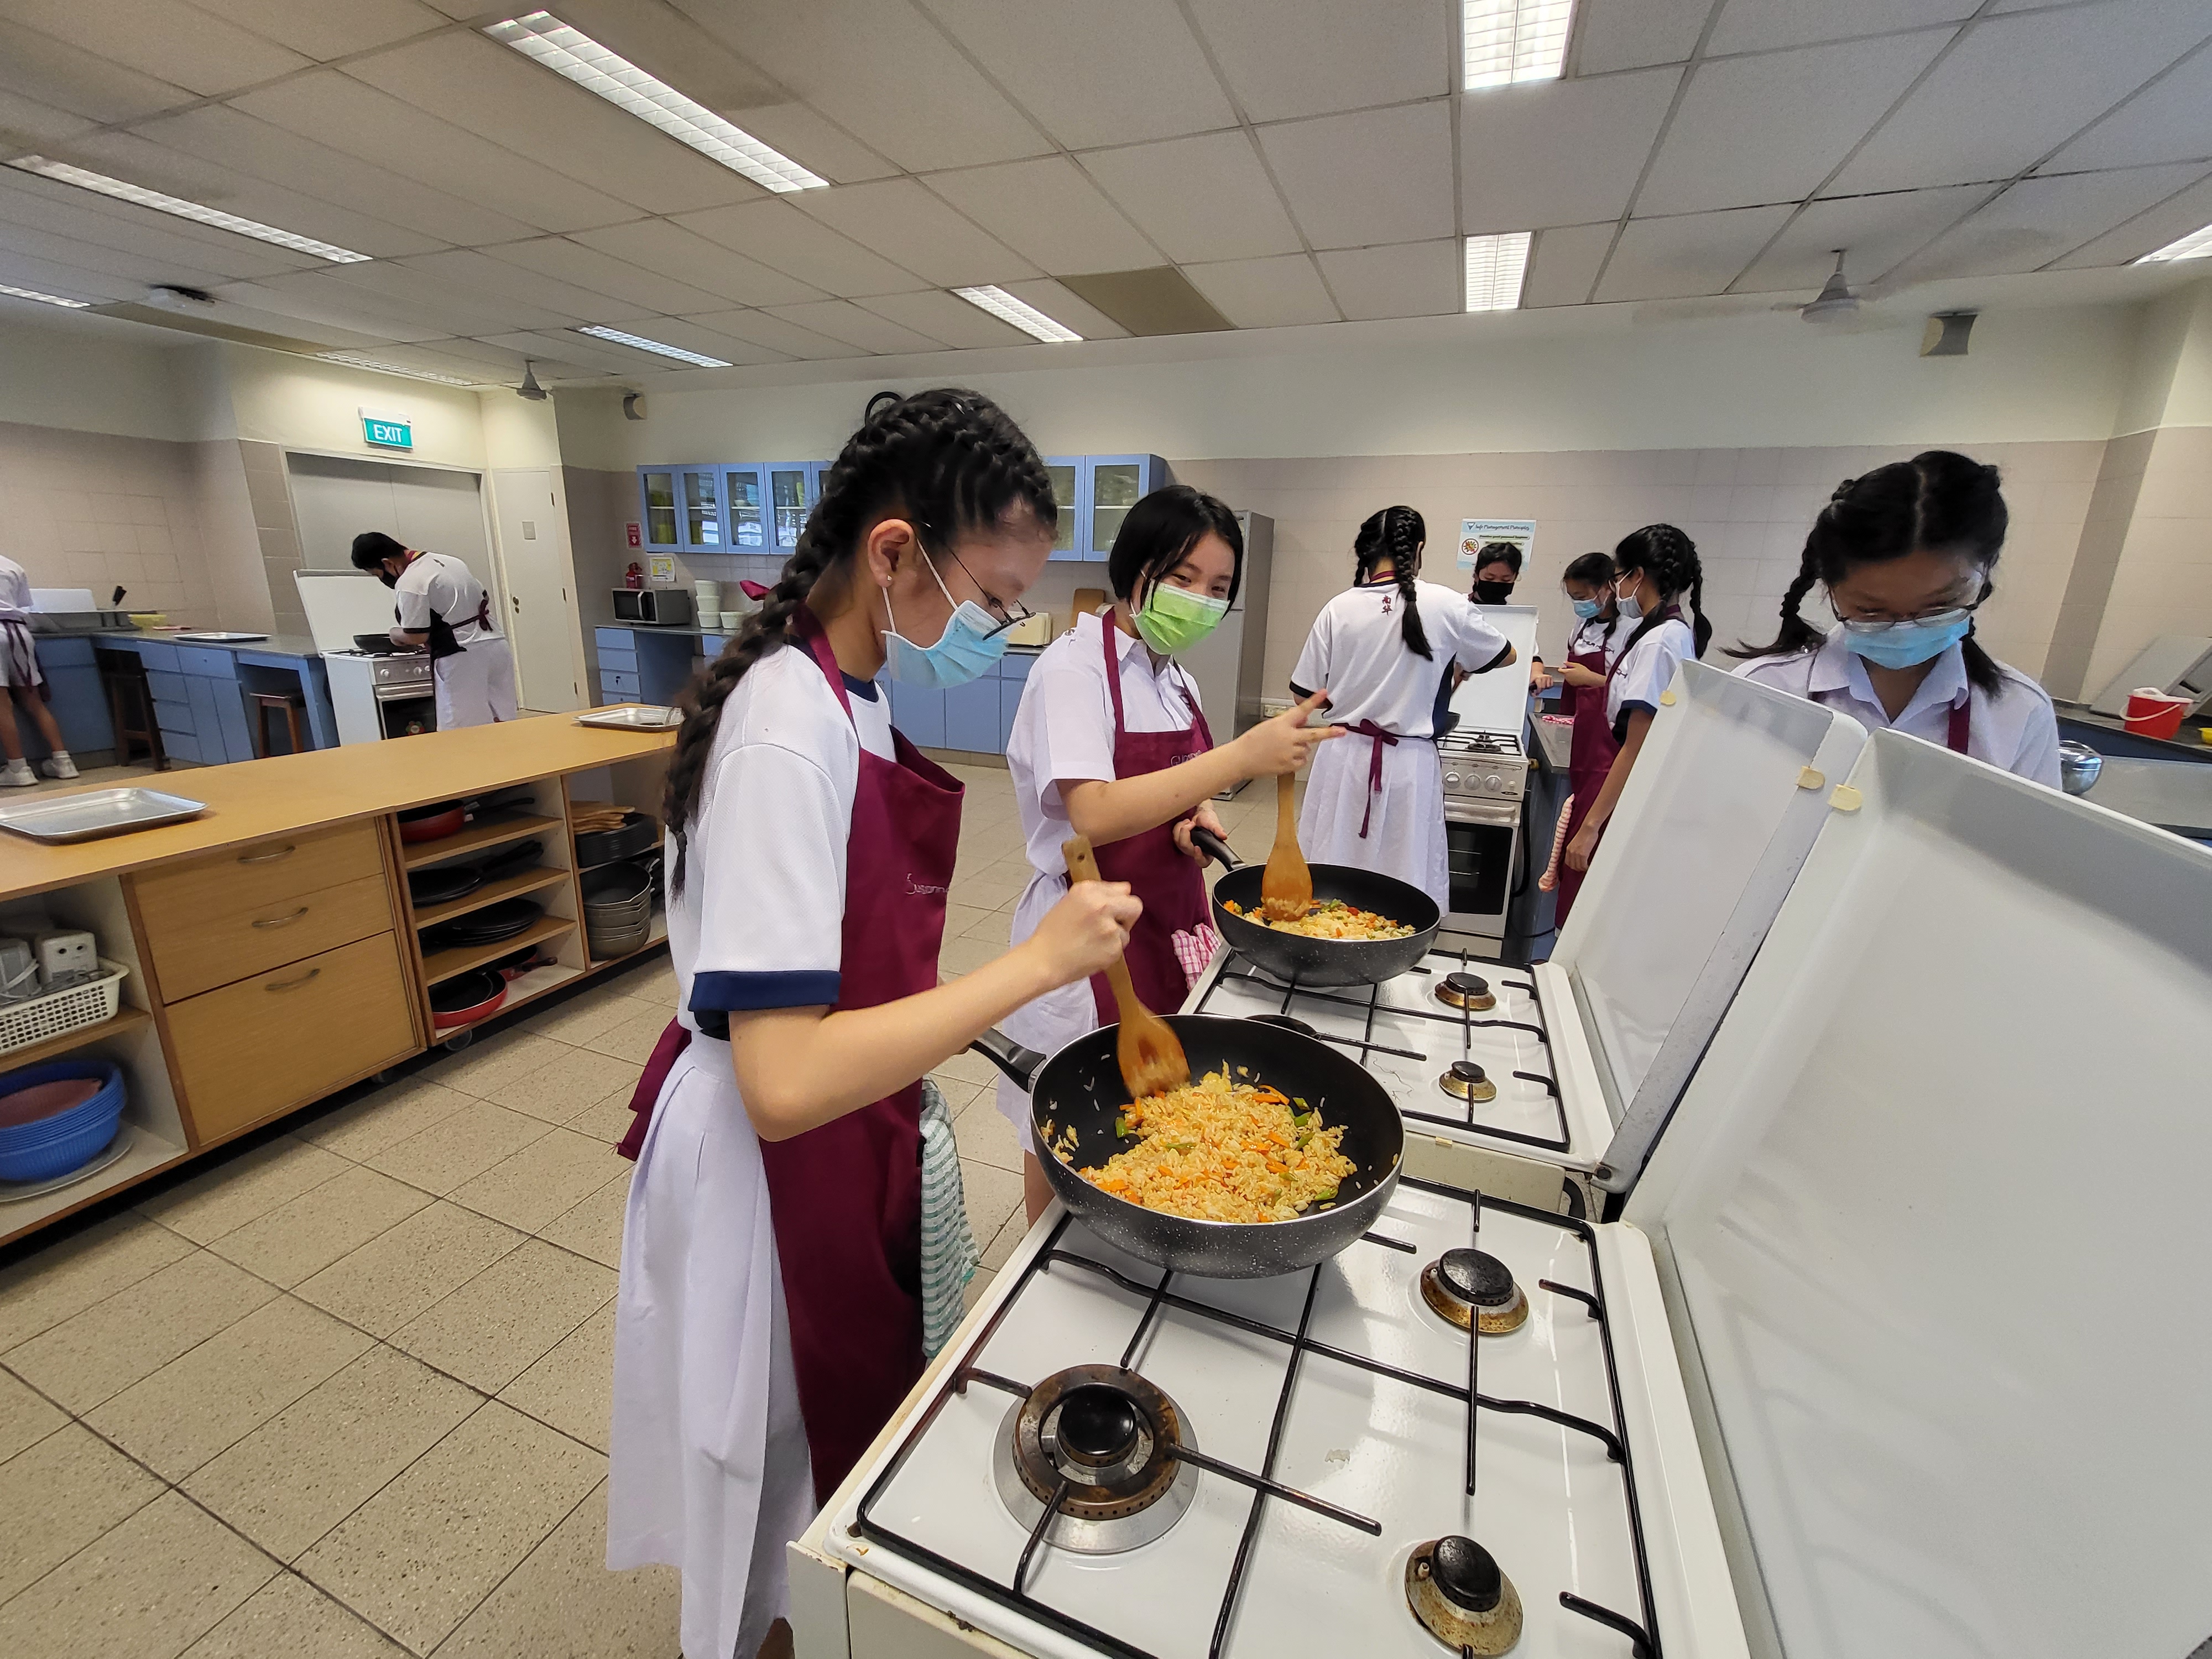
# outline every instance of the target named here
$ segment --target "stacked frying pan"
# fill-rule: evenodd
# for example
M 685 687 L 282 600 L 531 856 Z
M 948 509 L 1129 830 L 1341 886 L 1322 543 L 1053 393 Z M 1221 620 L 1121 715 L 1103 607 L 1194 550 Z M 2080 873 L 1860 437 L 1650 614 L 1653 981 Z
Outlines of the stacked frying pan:
M 587 944 L 593 960 L 609 960 L 641 949 L 647 943 L 656 883 L 653 873 L 641 861 L 621 860 L 586 871 L 581 878 Z

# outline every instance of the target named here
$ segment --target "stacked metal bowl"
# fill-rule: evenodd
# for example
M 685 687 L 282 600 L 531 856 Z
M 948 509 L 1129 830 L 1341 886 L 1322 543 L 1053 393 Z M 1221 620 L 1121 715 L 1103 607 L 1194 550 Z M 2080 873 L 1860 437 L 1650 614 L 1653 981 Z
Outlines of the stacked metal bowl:
M 639 862 L 617 861 L 587 871 L 581 878 L 586 935 L 591 957 L 605 961 L 641 949 L 648 940 L 655 888 L 653 874 Z

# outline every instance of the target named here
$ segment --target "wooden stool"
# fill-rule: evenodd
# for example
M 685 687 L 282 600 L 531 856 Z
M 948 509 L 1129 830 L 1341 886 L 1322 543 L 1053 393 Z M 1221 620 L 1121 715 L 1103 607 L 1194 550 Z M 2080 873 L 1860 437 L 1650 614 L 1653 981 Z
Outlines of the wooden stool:
M 256 758 L 269 756 L 267 722 L 270 712 L 279 710 L 283 713 L 289 753 L 303 753 L 313 747 L 306 726 L 305 696 L 299 693 L 247 692 L 252 719 L 252 739 Z
M 108 702 L 116 746 L 116 764 L 131 764 L 133 745 L 145 747 L 155 771 L 166 769 L 167 760 L 144 661 L 135 652 L 94 647 L 95 662 Z

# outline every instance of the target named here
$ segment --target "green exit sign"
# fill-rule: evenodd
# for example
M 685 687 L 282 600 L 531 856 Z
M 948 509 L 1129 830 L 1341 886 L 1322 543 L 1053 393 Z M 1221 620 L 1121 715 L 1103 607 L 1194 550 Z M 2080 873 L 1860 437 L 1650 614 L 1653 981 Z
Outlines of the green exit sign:
M 373 413 L 362 409 L 360 413 L 365 442 L 369 446 L 390 449 L 412 450 L 411 419 L 404 416 Z

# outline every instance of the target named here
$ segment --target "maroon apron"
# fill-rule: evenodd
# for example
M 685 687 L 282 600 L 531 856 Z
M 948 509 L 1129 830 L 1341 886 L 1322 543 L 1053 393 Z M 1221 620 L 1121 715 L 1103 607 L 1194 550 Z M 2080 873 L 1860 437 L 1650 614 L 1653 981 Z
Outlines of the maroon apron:
M 1128 882 L 1144 907 L 1124 954 L 1139 1000 L 1156 1013 L 1173 1012 L 1183 1004 L 1189 985 L 1174 947 L 1173 934 L 1209 923 L 1211 913 L 1201 865 L 1176 847 L 1171 823 L 1094 848 L 1103 879 Z M 1176 731 L 1132 732 L 1126 726 L 1121 682 L 1118 629 L 1111 612 L 1101 616 L 1106 673 L 1115 717 L 1114 765 L 1116 780 L 1130 778 L 1179 764 L 1213 747 L 1206 721 L 1185 691 L 1193 724 Z M 1091 977 L 1094 1002 L 1101 1025 L 1118 1021 L 1118 1009 L 1109 981 L 1103 973 Z
M 1605 718 L 1606 697 L 1603 686 L 1585 690 L 1563 685 L 1559 702 L 1573 716 L 1568 780 L 1572 799 L 1565 836 L 1569 842 L 1581 827 L 1602 787 L 1618 749 Z M 1555 894 L 1555 926 L 1563 926 L 1587 872 L 1573 870 L 1563 858 L 1559 862 Z M 1615 623 L 1608 626 L 1595 652 L 1576 653 L 1571 649 L 1566 659 L 1604 678 L 1609 672 L 1605 647 Z
M 1396 745 L 1401 739 L 1370 719 L 1364 719 L 1348 729 L 1352 733 L 1371 738 L 1370 762 L 1359 838 L 1366 839 L 1370 827 L 1372 800 L 1381 789 L 1384 747 Z
M 1968 754 L 1971 727 L 1971 687 L 1965 699 L 1952 708 L 1948 719 L 1947 732 L 1947 747 L 1952 751 L 1964 756 Z

